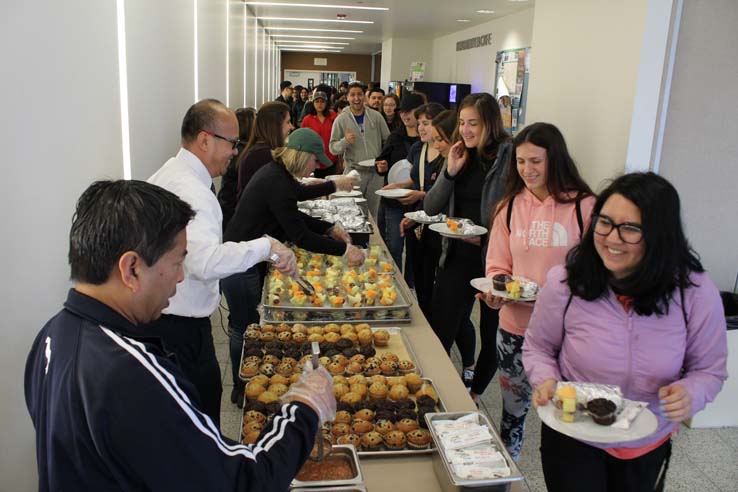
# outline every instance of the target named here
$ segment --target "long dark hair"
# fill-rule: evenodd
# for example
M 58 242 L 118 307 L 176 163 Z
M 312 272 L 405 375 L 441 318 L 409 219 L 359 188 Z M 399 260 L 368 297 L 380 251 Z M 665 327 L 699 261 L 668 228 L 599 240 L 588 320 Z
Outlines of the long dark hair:
M 237 170 L 252 148 L 257 144 L 264 144 L 268 146 L 273 150 L 284 145 L 285 140 L 282 127 L 285 117 L 290 114 L 290 108 L 287 104 L 277 101 L 265 102 L 259 109 L 251 135 L 247 144 L 238 157 L 236 163 Z
M 659 175 L 650 172 L 627 174 L 616 179 L 598 196 L 592 214 L 599 214 L 605 202 L 614 194 L 619 194 L 637 206 L 640 210 L 645 253 L 637 270 L 627 277 L 616 281 L 617 292 L 633 297 L 634 311 L 640 315 L 665 314 L 677 288 L 684 289 L 694 285 L 690 280 L 690 273 L 704 271 L 698 256 L 692 249 L 685 235 L 681 221 L 679 196 L 672 184 Z M 568 252 L 566 266 L 568 276 L 566 280 L 573 294 L 585 300 L 594 300 L 606 294 L 608 287 L 614 283 L 609 272 L 595 248 L 594 239 L 594 229 L 591 225 L 584 235 L 581 243 Z
M 457 112 L 450 110 L 444 110 L 433 118 L 431 124 L 445 141 L 452 144 L 452 138 L 457 122 Z
M 530 143 L 546 150 L 548 164 L 547 169 L 547 189 L 557 203 L 570 203 L 593 194 L 592 190 L 581 177 L 574 161 L 568 151 L 566 143 L 562 134 L 554 124 L 539 122 L 526 127 L 514 137 L 512 154 L 510 159 L 504 195 L 497 209 L 497 213 L 516 195 L 526 187 L 517 170 L 517 148 L 524 143 Z
M 461 110 L 469 107 L 473 107 L 479 116 L 482 127 L 482 133 L 477 150 L 481 158 L 488 161 L 496 157 L 499 145 L 509 140 L 510 137 L 504 128 L 498 103 L 490 93 L 474 93 L 466 96 L 462 101 L 458 109 L 459 116 L 453 138 L 453 142 L 457 142 L 462 140 L 459 130 L 460 116 Z

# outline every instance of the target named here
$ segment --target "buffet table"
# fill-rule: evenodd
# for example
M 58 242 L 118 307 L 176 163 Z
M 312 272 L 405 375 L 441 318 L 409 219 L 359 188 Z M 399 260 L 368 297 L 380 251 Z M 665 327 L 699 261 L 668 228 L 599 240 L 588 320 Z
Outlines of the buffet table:
M 431 379 L 445 406 L 445 412 L 477 412 L 476 407 L 463 384 L 458 372 L 452 363 L 414 299 L 409 311 L 411 322 L 401 322 L 366 320 L 375 328 L 397 326 L 402 330 L 405 343 L 409 344 L 418 367 L 422 368 L 422 377 Z M 434 470 L 433 453 L 399 456 L 361 456 L 360 462 L 364 480 L 364 484 L 369 491 L 400 491 L 421 490 L 425 492 L 443 492 L 443 488 Z M 373 220 L 369 218 L 375 232 L 369 237 L 369 245 L 378 244 L 386 251 L 386 247 Z M 397 272 L 394 276 L 399 288 L 406 292 L 410 292 L 401 274 Z M 522 480 L 511 483 L 509 491 L 523 491 Z M 503 490 L 486 488 L 482 490 Z M 351 322 L 358 323 L 359 319 Z

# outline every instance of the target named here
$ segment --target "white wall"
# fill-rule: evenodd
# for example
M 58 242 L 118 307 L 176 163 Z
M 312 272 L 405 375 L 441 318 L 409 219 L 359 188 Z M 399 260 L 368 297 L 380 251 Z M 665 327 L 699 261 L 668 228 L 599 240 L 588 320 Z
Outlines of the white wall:
M 391 72 L 393 53 L 393 39 L 390 38 L 382 43 L 382 56 L 380 68 L 380 81 L 381 87 L 387 89 L 390 81 L 398 79 L 391 79 Z
M 667 113 L 660 167 L 660 172 L 676 186 L 680 194 L 683 214 L 688 236 L 714 281 L 724 290 L 732 290 L 738 263 L 738 228 L 735 218 L 738 207 L 738 79 L 738 58 L 734 55 L 737 41 L 735 28 L 738 24 L 738 4 L 733 0 L 685 1 L 678 40 L 673 79 Z M 735 401 L 731 405 L 735 412 Z
M 530 8 L 483 24 L 434 39 L 431 46 L 432 55 L 426 74 L 425 80 L 436 82 L 450 82 L 472 84 L 472 92 L 487 92 L 492 93 L 494 88 L 495 62 L 496 52 L 503 50 L 531 47 L 534 9 Z M 468 39 L 488 33 L 492 33 L 492 45 L 456 52 L 456 42 Z M 531 72 L 535 71 L 537 54 L 535 47 L 532 51 Z
M 29 491 L 37 489 L 34 431 L 24 402 L 23 381 L 25 362 L 32 341 L 45 322 L 59 310 L 70 286 L 67 254 L 69 229 L 76 199 L 94 179 L 118 179 L 124 176 L 119 75 L 116 1 L 99 2 L 39 0 L 35 2 L 5 2 L 0 9 L 3 24 L 0 40 L 5 47 L 1 85 L 4 115 L 0 143 L 4 151 L 2 168 L 5 190 L 0 196 L 0 208 L 6 211 L 0 226 L 0 253 L 5 260 L 0 306 L 4 321 L 0 343 L 0 442 L 4 444 L 0 459 L 0 490 Z M 226 11 L 226 0 L 156 1 L 122 0 L 126 31 L 128 108 L 132 177 L 144 180 L 177 151 L 182 117 L 197 95 L 225 100 L 228 94 L 232 108 L 244 104 L 243 4 L 230 0 L 230 15 Z M 246 96 L 253 99 L 255 79 L 261 96 L 262 66 L 254 70 L 253 19 L 250 15 L 251 37 L 246 39 Z M 274 85 L 278 68 L 274 60 L 266 82 Z M 195 21 L 197 16 L 198 62 L 197 79 L 195 72 Z M 259 28 L 259 51 L 264 45 Z M 267 59 L 276 58 L 272 48 Z
M 432 41 L 428 40 L 418 40 L 395 37 L 383 43 L 382 48 L 382 58 L 381 81 L 382 87 L 387 87 L 389 81 L 410 79 L 411 62 L 426 62 L 426 72 L 432 56 Z M 425 76 L 424 80 L 433 81 Z
M 70 285 L 66 258 L 69 228 L 76 198 L 95 178 L 120 178 L 123 174 L 119 100 L 115 2 L 64 1 L 39 0 L 34 2 L 4 2 L 0 10 L 4 25 L 0 32 L 0 43 L 5 46 L 0 91 L 3 95 L 3 130 L 0 134 L 0 145 L 3 149 L 2 167 L 4 190 L 0 197 L 0 207 L 4 212 L 0 227 L 0 254 L 4 260 L 0 305 L 3 321 L 0 349 L 0 437 L 3 447 L 0 457 L 0 491 L 37 491 L 37 482 L 34 433 L 24 400 L 23 383 L 25 360 L 33 339 L 45 322 L 59 310 Z
M 184 8 L 181 0 L 164 0 L 153 2 L 146 0 L 127 0 L 126 5 L 126 42 L 128 66 L 128 91 L 131 144 L 131 166 L 133 178 L 146 180 L 179 148 L 179 131 L 185 111 L 195 100 L 194 9 L 189 1 Z
M 533 54 L 529 88 L 527 122 L 544 121 L 556 124 L 561 130 L 584 177 L 592 187 L 597 187 L 602 180 L 624 171 L 628 141 L 648 0 L 623 0 L 616 5 L 607 0 L 537 0 L 535 7 L 535 19 L 533 31 Z

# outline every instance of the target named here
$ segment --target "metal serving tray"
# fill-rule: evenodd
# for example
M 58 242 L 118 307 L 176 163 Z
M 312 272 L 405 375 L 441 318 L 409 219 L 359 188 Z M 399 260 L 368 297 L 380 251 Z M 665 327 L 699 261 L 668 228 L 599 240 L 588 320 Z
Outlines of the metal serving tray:
M 293 488 L 289 489 L 293 492 L 368 492 L 366 487 L 362 485 L 353 485 L 349 486 L 325 487 Z
M 390 334 L 390 339 L 387 347 L 380 347 L 373 345 L 379 355 L 388 352 L 394 352 L 403 360 L 403 355 L 407 355 L 407 358 L 415 364 L 415 372 L 422 376 L 422 370 L 419 364 L 418 359 L 407 336 L 406 332 L 399 327 L 369 327 L 374 332 L 381 329 L 387 330 Z M 239 362 L 239 377 L 243 382 L 248 382 L 250 378 L 243 377 L 240 370 L 244 360 L 245 344 L 245 340 L 242 344 Z M 395 341 L 398 334 L 400 338 L 400 342 Z M 401 343 L 403 347 L 397 347 L 396 343 Z
M 437 445 L 438 453 L 433 456 L 434 470 L 439 482 L 445 492 L 473 491 L 478 492 L 503 492 L 509 490 L 510 483 L 524 479 L 522 474 L 502 443 L 500 436 L 484 414 L 480 412 L 441 412 L 425 414 L 425 418 L 434 441 L 440 443 L 439 437 L 434 430 L 433 421 L 438 420 L 454 420 L 470 414 L 477 414 L 479 422 L 487 426 L 493 437 L 493 444 L 504 457 L 511 472 L 510 476 L 484 480 L 468 480 L 458 477 L 453 473 L 442 446 Z
M 371 321 L 409 322 L 411 320 L 409 309 L 412 305 L 412 295 L 408 292 L 403 284 L 393 277 L 392 281 L 397 293 L 395 304 L 388 306 L 381 305 L 353 307 L 305 306 L 294 306 L 287 301 L 277 306 L 267 304 L 268 294 L 267 281 L 262 292 L 262 297 L 259 311 L 263 322 L 272 323 L 290 322 L 309 323 L 323 323 L 353 321 L 358 322 Z
M 416 450 L 414 449 L 392 450 L 368 451 L 359 450 L 357 454 L 361 457 L 384 457 L 425 455 L 435 453 L 436 449 L 435 443 L 435 439 L 433 439 L 428 448 Z M 439 397 L 436 407 L 442 412 L 446 412 L 446 406 L 439 392 L 436 390 Z M 421 378 L 425 383 L 430 385 L 435 389 L 435 386 L 430 378 Z M 414 395 L 411 399 L 415 401 Z
M 349 463 L 355 476 L 351 479 L 339 480 L 307 481 L 301 481 L 296 478 L 292 481 L 291 488 L 308 487 L 314 491 L 314 487 L 352 486 L 358 485 L 363 483 L 363 476 L 360 465 L 358 455 L 353 445 L 333 445 L 331 453 L 324 458 L 323 462 L 340 461 Z

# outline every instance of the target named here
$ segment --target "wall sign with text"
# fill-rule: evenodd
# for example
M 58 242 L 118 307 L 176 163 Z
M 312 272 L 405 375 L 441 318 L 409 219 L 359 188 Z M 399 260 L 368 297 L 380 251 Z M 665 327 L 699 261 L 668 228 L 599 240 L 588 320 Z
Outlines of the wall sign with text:
M 482 47 L 489 46 L 492 44 L 491 33 L 486 34 L 472 38 L 456 42 L 456 51 L 462 51 Z

